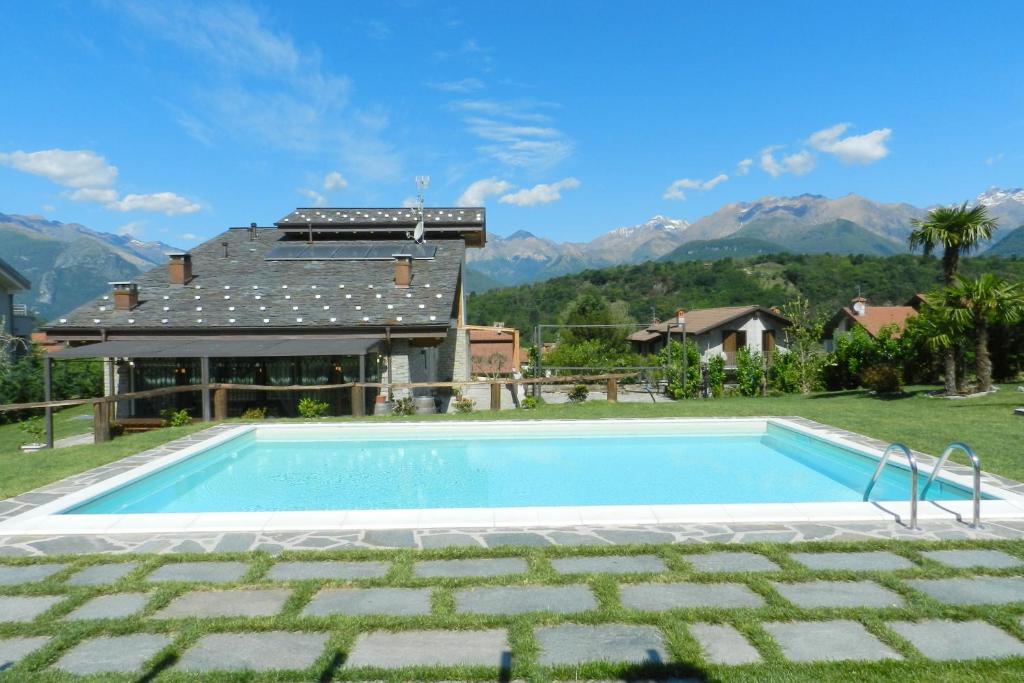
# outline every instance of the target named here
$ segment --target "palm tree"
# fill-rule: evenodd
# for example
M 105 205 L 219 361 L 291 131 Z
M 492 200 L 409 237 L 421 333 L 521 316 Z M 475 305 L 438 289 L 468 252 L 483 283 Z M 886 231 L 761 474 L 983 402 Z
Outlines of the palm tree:
M 976 346 L 976 370 L 978 381 L 978 391 L 985 392 L 991 390 L 991 376 L 992 368 L 988 345 L 989 327 L 994 324 L 1013 324 L 1024 319 L 1024 289 L 1017 283 L 1013 283 L 986 272 L 975 280 L 958 276 L 956 284 L 947 290 L 946 299 L 949 304 L 949 317 L 957 324 L 973 328 Z
M 908 322 L 907 334 L 920 341 L 932 352 L 941 352 L 944 363 L 944 372 L 945 392 L 949 395 L 957 394 L 955 354 L 946 352 L 956 348 L 958 340 L 964 337 L 968 330 L 952 318 L 951 309 L 946 306 L 946 292 L 940 291 L 924 297 L 925 305 L 917 316 L 912 317 Z
M 958 274 L 960 258 L 976 249 L 981 242 L 990 240 L 998 225 L 997 220 L 989 216 L 986 207 L 981 204 L 970 208 L 965 201 L 961 206 L 941 207 L 932 210 L 924 220 L 913 219 L 914 229 L 908 238 L 911 251 L 920 248 L 927 257 L 939 246 L 943 247 L 942 264 L 944 284 L 948 287 L 953 285 Z M 956 374 L 956 344 L 944 348 L 945 385 L 947 394 L 955 394 L 957 389 Z

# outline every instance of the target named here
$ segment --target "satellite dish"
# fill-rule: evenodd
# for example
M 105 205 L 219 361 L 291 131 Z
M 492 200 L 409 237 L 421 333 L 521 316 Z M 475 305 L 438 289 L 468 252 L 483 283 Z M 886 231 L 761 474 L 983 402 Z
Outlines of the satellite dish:
M 417 223 L 414 230 L 413 236 L 415 243 L 422 243 L 424 240 L 424 223 L 422 215 L 420 219 Z

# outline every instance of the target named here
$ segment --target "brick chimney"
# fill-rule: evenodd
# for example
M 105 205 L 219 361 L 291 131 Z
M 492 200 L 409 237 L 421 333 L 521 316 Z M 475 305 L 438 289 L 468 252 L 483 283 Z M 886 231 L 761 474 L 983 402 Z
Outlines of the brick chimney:
M 394 280 L 396 288 L 408 288 L 411 282 L 412 256 L 403 254 L 394 254 Z
M 192 270 L 191 255 L 188 253 L 173 253 L 169 255 L 169 280 L 171 285 L 183 285 L 188 283 L 192 278 Z
M 127 282 L 111 282 L 113 289 L 114 309 L 127 311 L 135 308 L 138 304 L 138 288 L 135 283 Z
M 685 314 L 685 310 L 683 309 L 678 309 L 676 312 L 676 316 L 677 320 L 681 320 L 684 319 Z
M 866 297 L 858 296 L 851 300 L 851 307 L 855 315 L 860 316 L 866 312 L 867 302 Z

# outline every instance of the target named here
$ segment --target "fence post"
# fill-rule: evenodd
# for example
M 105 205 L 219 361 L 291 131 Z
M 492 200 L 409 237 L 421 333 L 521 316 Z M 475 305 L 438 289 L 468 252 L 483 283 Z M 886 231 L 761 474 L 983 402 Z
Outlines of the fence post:
M 49 353 L 44 352 L 43 377 L 44 401 L 49 402 L 52 400 L 52 359 Z M 45 432 L 45 442 L 47 448 L 52 449 L 54 445 L 54 432 L 53 409 L 50 405 L 44 409 Z
M 98 401 L 93 404 L 93 424 L 94 444 L 109 442 L 111 440 L 108 404 L 104 401 Z
M 498 382 L 490 382 L 490 411 L 501 411 L 501 384 Z
M 213 399 L 214 407 L 214 419 L 219 421 L 227 418 L 228 398 L 227 389 L 219 388 L 214 391 Z
M 365 416 L 366 412 L 365 397 L 365 389 L 363 386 L 356 384 L 351 387 L 351 401 L 352 415 L 358 417 Z
M 201 382 L 204 388 L 201 390 L 202 412 L 203 421 L 207 422 L 211 421 L 211 399 L 209 386 L 210 380 L 210 358 L 205 356 L 201 358 Z
M 607 381 L 607 401 L 613 403 L 617 402 L 617 394 L 618 384 L 616 378 L 608 378 Z

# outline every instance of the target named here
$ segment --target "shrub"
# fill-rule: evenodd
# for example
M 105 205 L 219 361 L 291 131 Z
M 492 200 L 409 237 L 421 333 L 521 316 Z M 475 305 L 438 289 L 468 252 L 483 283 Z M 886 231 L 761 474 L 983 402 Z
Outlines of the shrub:
M 712 396 L 717 398 L 722 396 L 726 376 L 725 369 L 725 361 L 720 355 L 709 359 L 707 366 L 708 388 Z
M 573 403 L 581 403 L 586 401 L 588 394 L 588 390 L 586 384 L 577 384 L 568 392 L 568 400 Z
M 694 341 L 686 341 L 686 376 L 684 382 L 683 373 L 683 346 L 681 342 L 673 341 L 669 345 L 661 349 L 658 354 L 658 361 L 666 370 L 668 383 L 667 394 L 674 399 L 697 398 L 701 384 L 700 353 Z
M 298 406 L 298 412 L 303 418 L 312 419 L 321 417 L 326 415 L 330 406 L 325 402 L 318 401 L 309 397 L 300 399 Z
M 539 407 L 543 403 L 543 399 L 537 396 L 530 395 L 525 397 L 521 402 L 521 407 L 528 410 L 535 409 Z
M 457 392 L 455 396 L 454 405 L 456 412 L 462 414 L 473 413 L 475 406 L 475 401 L 459 392 Z
M 736 373 L 738 389 L 742 396 L 756 396 L 761 393 L 764 376 L 764 372 L 761 354 L 746 347 L 742 347 L 738 351 L 736 357 Z
M 45 436 L 45 430 L 41 416 L 34 416 L 22 421 L 18 425 L 19 430 L 25 433 L 29 440 L 25 442 L 26 444 L 33 443 L 42 443 Z
M 245 410 L 241 415 L 241 419 L 250 420 L 262 420 L 266 418 L 267 414 L 267 408 L 262 406 L 260 407 L 252 407 Z
M 887 394 L 898 393 L 902 391 L 902 373 L 901 369 L 891 364 L 881 363 L 867 368 L 862 372 L 860 380 L 862 385 L 878 394 Z
M 176 411 L 170 407 L 159 412 L 162 420 L 162 426 L 167 427 L 179 427 L 191 424 L 191 418 L 186 409 Z
M 414 403 L 411 397 L 398 398 L 393 402 L 392 414 L 396 416 L 409 416 L 414 414 Z
M 802 374 L 807 365 L 801 366 L 795 353 L 776 350 L 769 365 L 767 381 L 769 390 L 780 394 L 802 392 L 803 382 L 809 379 Z M 810 383 L 811 387 L 816 387 L 817 383 Z

